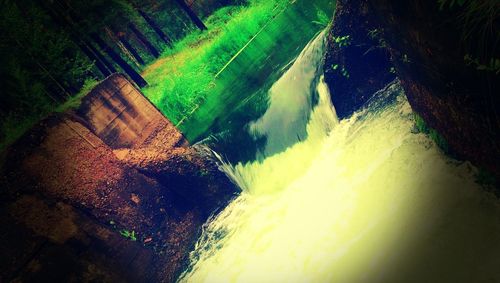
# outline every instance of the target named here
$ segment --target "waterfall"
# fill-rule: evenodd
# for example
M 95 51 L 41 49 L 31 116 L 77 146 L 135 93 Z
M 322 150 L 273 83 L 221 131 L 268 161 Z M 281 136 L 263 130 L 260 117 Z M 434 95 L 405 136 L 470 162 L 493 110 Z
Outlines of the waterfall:
M 262 118 L 252 123 L 250 129 L 257 136 L 266 136 L 268 143 L 259 160 L 243 164 L 224 164 L 223 169 L 242 189 L 242 194 L 207 224 L 191 256 L 191 265 L 180 278 L 181 282 L 438 282 L 498 282 L 500 278 L 500 205 L 495 197 L 481 189 L 474 181 L 475 168 L 467 162 L 457 162 L 445 156 L 428 137 L 415 131 L 412 111 L 397 80 L 378 92 L 365 108 L 355 113 L 351 118 L 338 121 L 319 67 L 324 46 L 324 32 L 313 40 L 271 90 L 269 108 Z

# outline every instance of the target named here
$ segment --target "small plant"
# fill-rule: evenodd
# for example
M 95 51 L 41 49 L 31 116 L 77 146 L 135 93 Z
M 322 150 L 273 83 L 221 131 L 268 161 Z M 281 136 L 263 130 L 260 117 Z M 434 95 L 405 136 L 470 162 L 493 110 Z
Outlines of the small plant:
M 473 63 L 483 70 L 498 72 L 498 63 L 496 63 L 496 54 L 498 39 L 498 32 L 496 28 L 498 19 L 500 16 L 500 1 L 496 0 L 437 0 L 440 10 L 447 10 L 452 13 L 452 19 L 450 19 L 461 33 L 460 48 L 464 50 L 468 54 L 473 54 L 472 58 L 477 58 L 482 64 L 478 62 Z
M 374 30 L 369 30 L 368 35 L 371 39 L 375 39 L 379 38 L 381 31 L 378 29 L 372 29 Z
M 466 64 L 466 65 L 475 67 L 476 69 L 477 70 L 482 71 L 486 71 L 495 73 L 496 75 L 500 74 L 500 59 L 498 58 L 490 58 L 490 60 L 486 65 L 479 62 L 479 59 L 475 58 L 472 58 L 471 54 L 467 54 L 464 56 L 464 60 Z
M 338 70 L 339 70 L 340 74 L 346 78 L 350 78 L 350 75 L 346 68 L 343 66 L 341 66 L 337 64 L 332 64 L 331 67 L 331 69 L 335 71 Z
M 393 67 L 392 66 L 389 70 L 390 73 L 395 74 L 396 74 L 396 69 Z
M 199 172 L 200 176 L 205 177 L 209 175 L 209 171 L 205 169 L 201 169 Z
M 350 75 L 348 71 L 343 67 L 342 66 L 341 71 L 342 76 L 343 76 L 348 79 L 350 78 Z
M 387 49 L 389 45 L 388 45 L 387 41 L 383 38 L 383 29 L 373 29 L 368 32 L 368 36 L 371 40 L 376 41 L 376 45 L 371 47 L 364 53 L 365 55 L 371 51 L 375 49 Z
M 334 36 L 333 39 L 334 43 L 336 43 L 340 48 L 349 46 L 351 43 L 351 39 L 350 35 L 347 35 L 343 36 Z
M 137 239 L 136 234 L 134 230 L 130 231 L 126 230 L 121 230 L 120 233 L 123 237 L 131 240 L 132 241 L 137 241 Z

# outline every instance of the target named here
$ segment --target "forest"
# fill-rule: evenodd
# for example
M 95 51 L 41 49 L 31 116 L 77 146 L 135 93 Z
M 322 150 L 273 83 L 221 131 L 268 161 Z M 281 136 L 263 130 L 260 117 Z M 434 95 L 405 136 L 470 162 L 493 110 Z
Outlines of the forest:
M 0 229 L 0 282 L 298 282 L 396 282 L 500 282 L 500 0 L 485 0 L 0 0 Z
M 160 83 L 153 73 L 148 75 L 148 67 L 159 58 L 167 57 L 186 45 L 198 45 L 212 37 L 228 18 L 239 9 L 238 5 L 262 5 L 265 1 L 250 4 L 246 1 L 193 1 L 186 3 L 182 1 L 98 1 L 2 1 L 0 29 L 2 33 L 1 42 L 1 77 L 4 84 L 0 104 L 0 137 L 2 149 L 21 135 L 43 117 L 54 111 L 61 112 L 78 104 L 79 99 L 101 80 L 116 72 L 124 72 L 138 87 L 155 86 Z M 207 19 L 207 24 L 214 28 L 201 39 L 197 35 L 208 28 L 203 21 L 215 11 L 230 4 L 237 5 Z M 147 90 L 153 93 L 164 91 L 166 86 L 162 86 L 158 89 Z

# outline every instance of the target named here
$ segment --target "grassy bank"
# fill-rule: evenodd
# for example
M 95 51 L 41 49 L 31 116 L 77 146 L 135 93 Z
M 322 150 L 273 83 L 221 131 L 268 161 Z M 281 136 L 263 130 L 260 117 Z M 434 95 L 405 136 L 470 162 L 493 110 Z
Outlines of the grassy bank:
M 262 27 L 285 7 L 289 4 L 289 0 L 276 0 L 272 1 L 260 0 L 250 0 L 246 6 L 232 6 L 223 8 L 217 11 L 205 20 L 209 32 L 193 32 L 175 45 L 172 49 L 165 51 L 160 59 L 146 68 L 143 75 L 150 85 L 142 90 L 175 125 L 185 117 L 190 115 L 193 109 L 205 100 L 212 87 L 214 78 L 239 50 L 243 48 Z

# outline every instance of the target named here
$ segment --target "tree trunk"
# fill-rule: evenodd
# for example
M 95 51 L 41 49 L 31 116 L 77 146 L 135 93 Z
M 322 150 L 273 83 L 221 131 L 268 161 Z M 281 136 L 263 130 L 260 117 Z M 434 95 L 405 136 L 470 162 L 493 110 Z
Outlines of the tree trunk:
M 185 0 L 175 0 L 179 5 L 188 15 L 195 25 L 202 31 L 207 30 L 207 28 L 201 20 L 194 12 L 184 1 Z
M 117 71 L 115 67 L 114 67 L 112 63 L 107 60 L 106 57 L 89 42 L 90 43 L 85 43 L 88 47 L 95 55 L 107 68 L 110 72 L 110 74 L 118 72 Z
M 71 97 L 66 94 L 68 93 L 61 93 L 59 86 L 56 86 L 52 84 L 49 84 L 45 85 L 46 92 L 52 94 L 52 97 L 61 103 L 63 103 L 69 99 Z
M 157 58 L 159 57 L 159 53 L 157 49 L 153 46 L 141 31 L 132 23 L 131 23 L 128 25 L 131 31 L 135 34 L 138 39 L 150 52 L 153 57 Z
M 167 45 L 171 46 L 172 44 L 172 42 L 170 38 L 162 31 L 157 23 L 143 11 L 141 9 L 137 9 L 138 12 L 144 19 L 148 24 L 155 32 Z
M 90 60 L 95 62 L 96 66 L 105 78 L 112 73 L 116 72 L 116 69 L 107 61 L 103 55 L 90 44 L 86 42 L 82 39 L 77 36 L 78 32 L 74 27 L 72 23 L 68 21 L 65 17 L 59 15 L 58 12 L 42 0 L 38 1 L 41 8 L 46 11 L 53 20 L 55 24 L 59 26 L 63 30 L 69 29 L 68 33 L 71 39 L 82 51 Z
M 109 69 L 106 66 L 94 53 L 90 48 L 83 43 L 77 42 L 75 42 L 86 56 L 92 61 L 94 62 L 96 67 L 100 71 L 104 78 L 109 76 L 111 73 Z
M 142 58 L 137 51 L 127 40 L 124 36 L 119 36 L 118 38 L 125 48 L 127 48 L 132 55 L 139 64 L 144 65 L 145 63 L 145 62 Z
M 108 36 L 119 48 L 122 52 L 124 54 L 138 67 L 140 67 L 141 64 L 137 61 L 133 54 L 126 48 L 118 37 L 118 35 L 108 27 L 105 27 L 105 30 L 108 35 Z
M 72 94 L 70 90 L 69 92 L 60 81 L 52 75 L 52 73 L 39 61 L 37 57 L 30 53 L 28 48 L 23 45 L 20 41 L 16 39 L 15 41 L 20 49 L 24 51 L 32 60 L 38 67 L 57 87 L 67 98 L 70 98 Z
M 137 72 L 125 61 L 109 46 L 96 34 L 94 33 L 90 36 L 104 52 L 123 69 L 128 76 L 140 87 L 144 87 L 148 84 L 141 75 Z
M 53 94 L 52 94 L 49 89 L 48 90 L 45 86 L 42 91 L 46 94 L 46 96 L 50 98 L 56 105 L 60 105 L 58 104 L 65 103 L 63 102 L 67 99 L 64 99 L 60 101 L 56 98 L 58 96 Z

